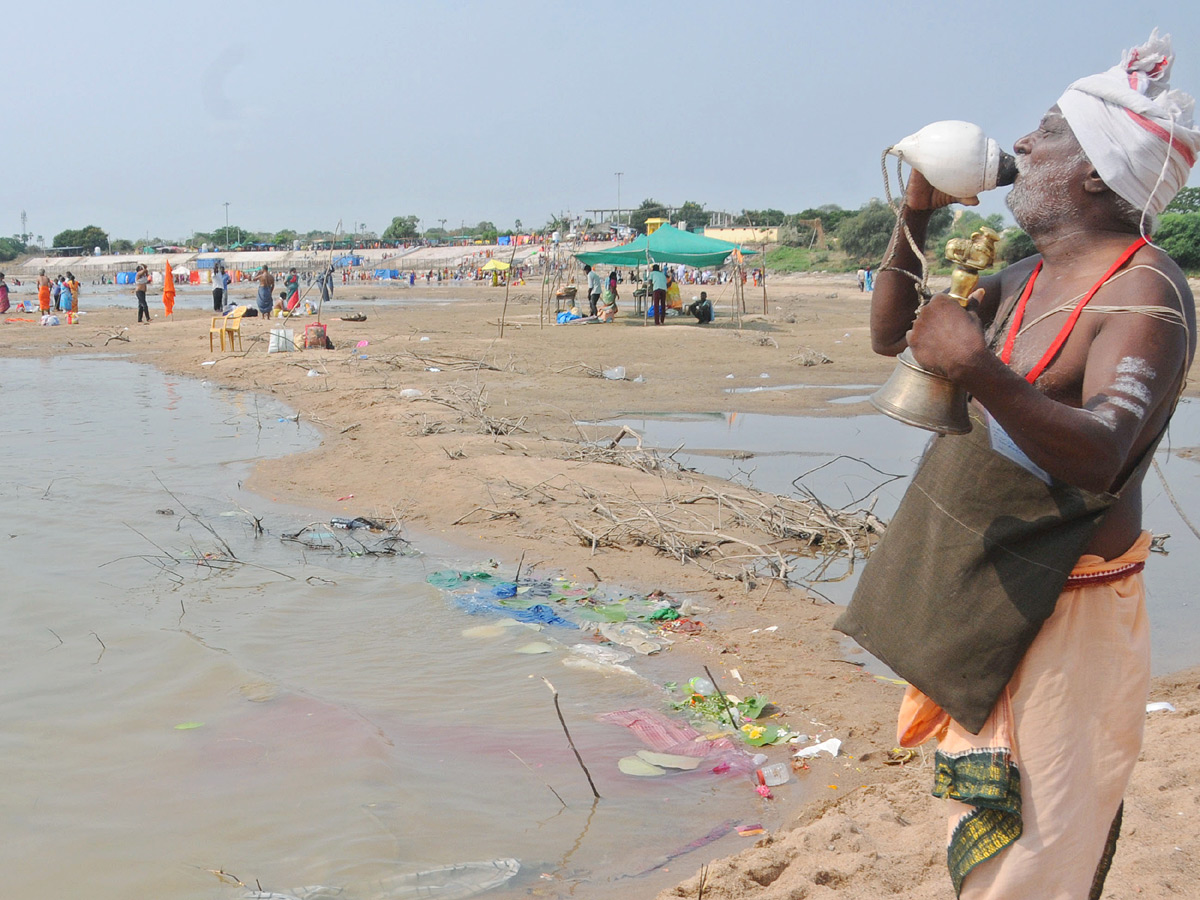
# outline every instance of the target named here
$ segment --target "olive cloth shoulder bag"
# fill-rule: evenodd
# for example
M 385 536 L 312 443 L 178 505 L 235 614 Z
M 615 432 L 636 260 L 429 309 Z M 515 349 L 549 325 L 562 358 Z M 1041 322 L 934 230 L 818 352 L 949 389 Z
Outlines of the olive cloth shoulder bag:
M 1044 621 L 1051 615 L 1069 574 L 1107 511 L 1119 495 L 1086 491 L 1046 475 L 1026 459 L 1020 463 L 993 448 L 997 431 L 978 406 L 971 407 L 975 427 L 966 435 L 933 437 L 914 479 L 866 567 L 849 606 L 834 625 L 933 700 L 973 734 L 979 732 Z M 1155 439 L 1126 484 L 1135 482 L 1153 457 Z

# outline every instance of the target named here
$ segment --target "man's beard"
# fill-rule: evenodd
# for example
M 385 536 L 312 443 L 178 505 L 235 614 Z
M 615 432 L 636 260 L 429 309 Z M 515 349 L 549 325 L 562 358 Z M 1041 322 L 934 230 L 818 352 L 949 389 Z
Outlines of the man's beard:
M 1018 177 L 1006 199 L 1006 204 L 1020 228 L 1030 235 L 1044 234 L 1075 216 L 1069 190 L 1072 176 L 1081 161 L 1086 158 L 1081 150 L 1078 155 L 1059 161 L 1041 163 L 1030 171 L 1024 156 L 1017 156 Z

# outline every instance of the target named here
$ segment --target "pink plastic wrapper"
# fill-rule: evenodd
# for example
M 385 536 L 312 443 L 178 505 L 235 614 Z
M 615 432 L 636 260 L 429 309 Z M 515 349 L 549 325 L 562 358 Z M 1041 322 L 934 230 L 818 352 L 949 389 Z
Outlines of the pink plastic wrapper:
M 661 713 L 646 709 L 629 709 L 609 713 L 599 716 L 600 721 L 629 728 L 649 749 L 659 752 L 711 760 L 720 771 L 742 773 L 751 771 L 755 766 L 752 757 L 727 738 L 704 739 L 699 731 L 685 723 L 677 721 Z

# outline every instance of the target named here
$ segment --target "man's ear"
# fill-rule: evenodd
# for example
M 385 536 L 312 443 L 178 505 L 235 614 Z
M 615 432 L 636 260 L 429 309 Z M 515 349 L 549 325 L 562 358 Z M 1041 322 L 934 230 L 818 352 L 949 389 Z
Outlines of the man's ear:
M 1095 167 L 1089 167 L 1084 177 L 1083 184 L 1084 190 L 1089 193 L 1100 194 L 1111 190 L 1101 177 Z

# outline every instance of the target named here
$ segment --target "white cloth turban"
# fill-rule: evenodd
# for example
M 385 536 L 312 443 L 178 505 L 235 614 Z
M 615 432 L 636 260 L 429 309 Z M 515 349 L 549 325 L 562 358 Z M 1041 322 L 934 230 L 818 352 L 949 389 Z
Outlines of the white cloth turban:
M 1169 78 L 1173 58 L 1170 35 L 1159 36 L 1155 28 L 1146 44 L 1123 53 L 1121 63 L 1102 73 L 1075 80 L 1057 102 L 1085 153 L 1107 186 L 1124 199 L 1145 212 L 1152 226 L 1157 217 L 1186 182 L 1200 150 L 1200 129 L 1193 127 L 1193 97 L 1181 91 L 1170 89 Z

